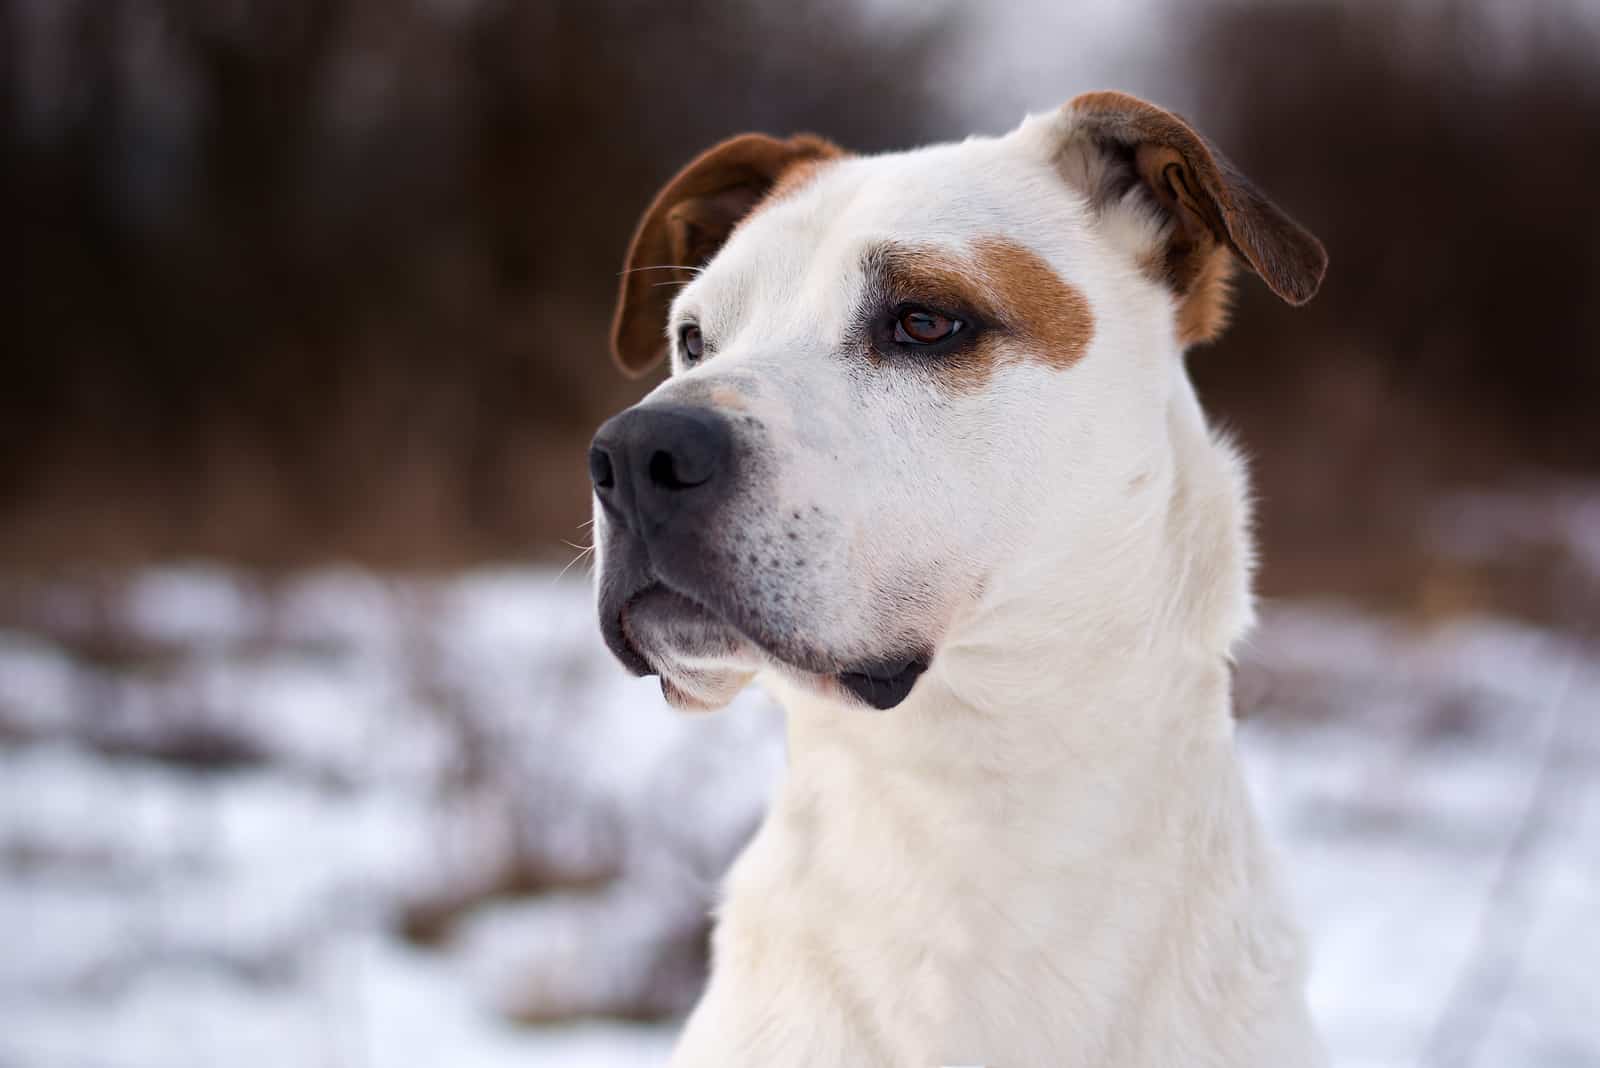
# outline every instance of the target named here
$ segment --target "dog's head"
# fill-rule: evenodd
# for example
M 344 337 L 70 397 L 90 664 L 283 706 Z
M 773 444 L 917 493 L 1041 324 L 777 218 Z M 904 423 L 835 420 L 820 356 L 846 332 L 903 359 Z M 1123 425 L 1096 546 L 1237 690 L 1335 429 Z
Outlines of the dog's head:
M 1096 532 L 1140 522 L 1139 496 L 1167 445 L 1166 413 L 1186 343 L 1209 339 L 1223 327 L 1232 265 L 1243 262 L 1283 299 L 1298 305 L 1317 290 L 1327 260 L 1319 243 L 1266 199 L 1179 118 L 1124 94 L 1096 92 L 1003 136 L 874 157 L 854 157 L 817 138 L 746 135 L 714 147 L 676 175 L 645 212 L 628 255 L 614 326 L 615 358 L 634 375 L 670 357 L 672 378 L 599 429 L 588 459 L 595 489 L 600 621 L 610 649 L 636 673 L 659 673 L 668 699 L 690 708 L 722 705 L 757 671 L 774 668 L 799 685 L 887 709 L 904 699 L 956 623 L 1004 566 L 1042 551 L 1072 554 Z M 1084 547 L 1083 569 L 1111 566 Z

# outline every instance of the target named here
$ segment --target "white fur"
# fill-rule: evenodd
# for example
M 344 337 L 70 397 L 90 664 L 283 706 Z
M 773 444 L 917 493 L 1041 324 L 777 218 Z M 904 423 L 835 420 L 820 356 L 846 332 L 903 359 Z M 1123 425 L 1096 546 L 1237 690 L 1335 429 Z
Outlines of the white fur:
M 1191 1066 L 1304 1068 L 1324 1063 L 1303 1002 L 1304 956 L 1236 764 L 1230 696 L 1230 648 L 1252 621 L 1246 481 L 1238 455 L 1208 430 L 1183 366 L 1171 296 L 1138 268 L 1164 227 L 1143 203 L 1092 204 L 1093 162 L 1074 156 L 1070 115 L 1031 119 L 1009 136 L 843 162 L 749 220 L 674 304 L 674 322 L 700 321 L 712 356 L 661 386 L 658 398 L 701 397 L 715 384 L 757 419 L 776 459 L 742 536 L 771 535 L 793 514 L 822 515 L 806 532 L 806 564 L 768 585 L 729 578 L 735 596 L 764 596 L 781 580 L 818 648 L 842 660 L 916 638 L 936 650 L 930 669 L 899 707 L 873 713 L 749 647 L 723 665 L 734 685 L 755 670 L 787 708 L 791 767 L 764 825 L 728 877 L 715 931 L 713 976 L 672 1060 L 673 1068 Z M 1096 325 L 1084 358 L 1064 371 L 1030 359 L 1006 364 L 978 394 L 941 392 L 921 378 L 857 369 L 838 350 L 859 297 L 861 250 L 884 239 L 949 250 L 954 262 L 977 240 L 998 235 L 1027 245 L 1086 297 Z M 882 593 L 914 579 L 919 593 L 887 606 Z

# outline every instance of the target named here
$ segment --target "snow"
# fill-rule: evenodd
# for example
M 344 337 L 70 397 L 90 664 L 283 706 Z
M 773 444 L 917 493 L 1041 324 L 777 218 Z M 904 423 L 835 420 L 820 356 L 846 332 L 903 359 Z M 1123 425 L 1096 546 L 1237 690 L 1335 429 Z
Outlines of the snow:
M 447 581 L 399 581 L 348 571 L 303 575 L 270 587 L 220 569 L 152 570 L 127 579 L 37 584 L 7 604 L 0 639 L 0 957 L 0 1065 L 194 1065 L 267 1063 L 625 1065 L 660 1062 L 672 1028 L 595 1023 L 521 1029 L 510 1019 L 672 1014 L 693 998 L 709 888 L 758 814 L 782 759 L 775 713 L 752 694 L 734 716 L 690 720 L 667 713 L 652 681 L 630 679 L 608 659 L 594 632 L 588 589 L 542 570 L 478 573 Z M 440 928 L 426 937 L 401 937 L 408 922 Z
M 586 583 L 537 568 L 405 580 L 342 569 L 267 581 L 212 566 L 12 586 L 0 604 L 0 1066 L 150 1068 L 295 1064 L 619 1067 L 661 1063 L 701 977 L 706 910 L 720 874 L 756 821 L 782 765 L 781 719 L 759 693 L 719 716 L 683 717 L 666 709 L 652 681 L 627 678 L 598 641 Z M 1381 1068 L 1441 1063 L 1544 1066 L 1593 1065 L 1600 1056 L 1600 750 L 1600 650 L 1582 632 L 1482 615 L 1416 622 L 1329 602 L 1270 604 L 1239 665 L 1240 741 L 1254 790 L 1315 945 L 1312 1004 L 1340 1064 Z M 1531 538 L 1564 540 L 1586 570 L 1600 521 L 1585 500 L 1561 498 L 1542 527 L 1516 515 L 1534 504 L 1470 498 L 1451 505 L 1446 550 L 1474 559 L 1510 551 Z
M 1463 1014 L 1484 1030 L 1470 1064 L 1589 1065 L 1600 1052 L 1600 1033 L 1575 1004 L 1600 995 L 1592 963 L 1600 954 L 1600 720 L 1600 655 L 1591 644 L 1503 622 L 1474 621 L 1421 630 L 1326 606 L 1299 606 L 1267 614 L 1249 671 L 1280 672 L 1282 680 L 1243 727 L 1248 770 L 1315 939 L 1312 1008 L 1331 1037 L 1341 1065 L 1441 1064 L 1434 1052 L 1453 1043 Z M 1491 975 L 1474 976 L 1481 955 L 1507 936 L 1523 944 L 1512 958 L 1490 955 Z M 1524 937 L 1500 900 L 1506 893 L 1533 925 Z M 1344 684 L 1332 692 L 1299 685 L 1305 679 Z

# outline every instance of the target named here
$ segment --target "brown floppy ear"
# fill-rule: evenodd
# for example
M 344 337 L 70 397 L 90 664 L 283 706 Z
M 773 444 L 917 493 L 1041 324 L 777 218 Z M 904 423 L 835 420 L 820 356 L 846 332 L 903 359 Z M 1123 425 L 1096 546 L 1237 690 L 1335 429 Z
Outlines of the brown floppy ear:
M 1067 124 L 1063 163 L 1069 175 L 1086 183 L 1091 200 L 1101 207 L 1120 202 L 1137 183 L 1147 191 L 1173 221 L 1166 244 L 1150 267 L 1180 297 L 1179 334 L 1185 342 L 1212 340 L 1225 324 L 1233 255 L 1255 272 L 1275 294 L 1292 305 L 1304 304 L 1318 291 L 1328 263 L 1323 244 L 1268 199 L 1181 118 L 1147 102 L 1120 92 L 1093 92 L 1076 97 L 1064 108 Z
M 841 149 L 820 138 L 802 134 L 785 141 L 759 134 L 745 134 L 716 145 L 688 164 L 659 192 L 643 216 L 631 242 L 621 280 L 612 333 L 613 355 L 620 367 L 631 376 L 639 376 L 663 358 L 667 349 L 664 328 L 676 285 L 692 278 L 694 271 L 715 256 L 732 231 L 792 168 L 844 155 Z

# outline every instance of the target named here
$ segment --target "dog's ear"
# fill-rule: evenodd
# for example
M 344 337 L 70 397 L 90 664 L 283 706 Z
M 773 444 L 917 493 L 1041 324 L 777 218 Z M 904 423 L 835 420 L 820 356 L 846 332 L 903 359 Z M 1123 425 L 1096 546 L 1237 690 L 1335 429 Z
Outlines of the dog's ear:
M 1062 171 L 1101 211 L 1125 205 L 1130 195 L 1155 204 L 1165 215 L 1164 240 L 1152 253 L 1146 267 L 1169 285 L 1180 301 L 1179 334 L 1186 343 L 1213 339 L 1225 324 L 1233 256 L 1248 266 L 1281 298 L 1294 306 L 1307 302 L 1319 288 L 1328 262 L 1323 244 L 1268 199 L 1181 118 L 1140 99 L 1119 92 L 1093 92 L 1075 98 L 1062 109 L 1065 123 L 1058 161 Z
M 745 134 L 716 145 L 688 164 L 659 192 L 642 217 L 629 248 L 620 285 L 612 332 L 613 355 L 622 370 L 637 377 L 666 355 L 665 323 L 675 289 L 717 253 L 732 231 L 792 168 L 843 155 L 841 149 L 820 138 L 804 135 L 782 140 L 758 134 Z

